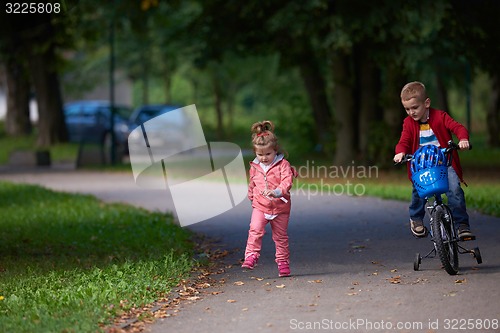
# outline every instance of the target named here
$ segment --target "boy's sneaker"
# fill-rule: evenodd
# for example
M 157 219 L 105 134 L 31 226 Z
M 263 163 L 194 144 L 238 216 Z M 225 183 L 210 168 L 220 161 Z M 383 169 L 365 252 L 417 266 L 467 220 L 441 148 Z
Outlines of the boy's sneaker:
M 412 233 L 415 237 L 422 238 L 427 236 L 427 229 L 424 225 L 422 221 L 413 221 L 411 218 L 410 221 L 410 228 Z
M 253 253 L 246 257 L 241 267 L 243 268 L 252 269 L 250 270 L 254 269 L 254 268 L 257 263 L 258 259 L 256 255 Z
M 286 261 L 281 261 L 277 263 L 279 272 L 279 277 L 283 277 L 290 276 L 290 272 L 289 263 Z
M 464 241 L 475 240 L 475 235 L 470 231 L 470 227 L 468 225 L 464 224 L 460 224 L 459 228 L 458 229 L 458 236 L 461 241 Z

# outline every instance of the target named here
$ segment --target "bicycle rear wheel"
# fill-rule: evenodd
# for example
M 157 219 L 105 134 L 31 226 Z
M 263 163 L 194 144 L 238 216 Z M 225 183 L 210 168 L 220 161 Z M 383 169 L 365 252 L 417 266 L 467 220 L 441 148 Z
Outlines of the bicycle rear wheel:
M 459 266 L 458 259 L 458 246 L 456 240 L 452 238 L 453 233 L 451 229 L 453 227 L 451 221 L 447 221 L 445 217 L 445 212 L 442 206 L 436 206 L 431 215 L 432 219 L 430 224 L 432 229 L 433 239 L 437 252 L 441 262 L 448 274 L 453 275 L 457 275 Z

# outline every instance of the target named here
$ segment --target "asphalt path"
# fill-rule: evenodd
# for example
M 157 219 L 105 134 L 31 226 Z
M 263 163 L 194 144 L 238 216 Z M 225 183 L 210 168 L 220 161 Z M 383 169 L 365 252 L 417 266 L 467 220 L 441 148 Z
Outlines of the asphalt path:
M 251 209 L 247 200 L 228 212 L 187 227 L 216 239 L 218 248 L 230 250 L 231 254 L 223 259 L 226 271 L 216 277 L 220 283 L 203 291 L 199 299 L 182 303 L 170 317 L 158 320 L 146 329 L 151 332 L 284 332 L 307 331 L 358 332 L 500 332 L 500 219 L 469 211 L 472 227 L 477 236 L 477 241 L 463 243 L 467 248 L 480 247 L 483 262 L 480 266 L 470 254 L 460 255 L 460 273 L 451 277 L 441 267 L 439 259 L 423 259 L 419 272 L 412 269 L 415 253 L 427 254 L 433 247 L 429 239 L 414 239 L 408 230 L 407 203 L 368 197 L 343 196 L 299 191 L 292 195 L 292 210 L 289 229 L 292 277 L 278 278 L 270 229 L 265 236 L 259 265 L 251 272 L 239 268 L 245 245 Z M 51 168 L 53 169 L 0 171 L 0 180 L 38 184 L 55 190 L 91 194 L 107 202 L 122 202 L 152 210 L 163 211 L 174 210 L 172 199 L 167 190 L 151 190 L 138 188 L 129 173 L 110 173 Z

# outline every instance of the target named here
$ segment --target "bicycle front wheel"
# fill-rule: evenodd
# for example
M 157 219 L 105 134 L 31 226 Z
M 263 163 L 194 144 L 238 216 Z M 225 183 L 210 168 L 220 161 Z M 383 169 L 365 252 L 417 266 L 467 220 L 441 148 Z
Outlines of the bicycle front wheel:
M 448 222 L 445 217 L 445 212 L 442 206 L 436 206 L 431 215 L 432 219 L 430 224 L 431 226 L 434 243 L 441 262 L 448 274 L 453 275 L 457 275 L 459 266 L 458 259 L 458 246 L 456 240 L 452 237 L 453 234 L 451 228 L 453 227 L 449 220 Z

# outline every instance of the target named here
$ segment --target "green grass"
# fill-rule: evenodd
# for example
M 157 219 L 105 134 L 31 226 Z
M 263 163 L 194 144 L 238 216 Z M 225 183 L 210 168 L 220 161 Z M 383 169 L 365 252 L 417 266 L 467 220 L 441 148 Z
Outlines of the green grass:
M 379 197 L 385 199 L 400 200 L 410 202 L 411 198 L 411 184 L 406 177 L 406 172 L 383 172 L 378 179 L 365 179 L 337 178 L 332 181 L 332 179 L 298 179 L 294 184 L 294 188 L 302 191 L 311 190 L 311 196 L 314 196 L 314 192 L 323 191 L 322 193 L 330 193 Z M 475 210 L 484 214 L 500 217 L 500 181 L 493 176 L 488 177 L 488 173 L 481 176 L 473 176 L 467 187 L 462 185 L 465 195 L 468 210 Z
M 0 165 L 7 164 L 11 153 L 15 151 L 35 151 L 39 149 L 36 146 L 36 136 L 34 135 L 18 137 L 9 137 L 2 133 L 2 127 L 0 121 Z M 66 143 L 62 144 L 58 144 L 53 146 L 48 149 L 50 152 L 52 161 L 61 162 L 69 162 L 67 161 L 75 162 L 76 160 L 78 149 L 78 144 L 74 143 Z
M 194 264 L 192 259 L 193 248 L 189 232 L 172 223 L 172 216 L 143 210 L 120 204 L 107 205 L 90 196 L 53 192 L 38 186 L 26 185 L 16 185 L 6 182 L 0 182 L 0 332 L 95 332 L 128 309 L 152 303 L 157 299 L 165 296 L 180 279 L 188 276 Z
M 487 184 L 469 184 L 468 187 L 462 186 L 464 191 L 468 210 L 476 210 L 485 214 L 500 217 L 500 183 L 491 183 Z M 379 197 L 389 199 L 402 200 L 410 202 L 411 198 L 411 184 L 405 180 L 400 183 L 381 184 L 373 183 L 364 183 L 366 191 L 364 195 Z

